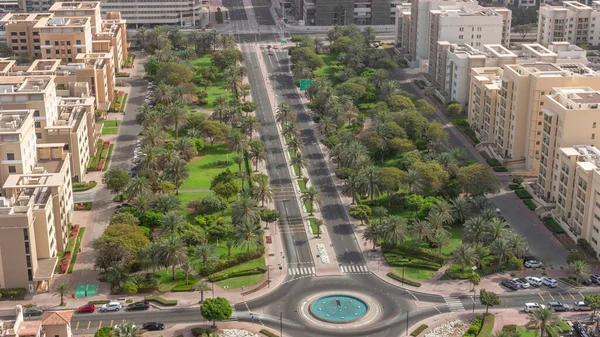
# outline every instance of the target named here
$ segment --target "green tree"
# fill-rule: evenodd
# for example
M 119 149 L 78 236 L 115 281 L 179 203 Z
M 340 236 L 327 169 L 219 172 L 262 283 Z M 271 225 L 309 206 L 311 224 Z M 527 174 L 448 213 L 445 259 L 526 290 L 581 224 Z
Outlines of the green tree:
M 576 279 L 577 286 L 578 285 L 584 280 L 589 279 L 591 270 L 590 271 L 590 267 L 585 261 L 579 260 L 569 263 L 569 270 L 570 274 Z
M 229 301 L 221 296 L 216 298 L 210 298 L 205 300 L 201 306 L 200 310 L 202 317 L 209 321 L 213 321 L 213 326 L 216 327 L 216 320 L 222 320 L 229 319 L 232 314 L 232 307 Z
M 208 291 L 211 289 L 207 282 L 203 280 L 200 280 L 199 282 L 194 285 L 194 290 L 199 291 L 201 294 L 201 298 L 200 303 L 204 303 L 204 292 Z
M 139 327 L 133 324 L 132 322 L 127 321 L 116 325 L 112 331 L 112 336 L 115 337 L 141 337 L 145 334 L 143 334 L 143 330 Z
M 172 266 L 172 278 L 174 282 L 176 278 L 175 267 L 183 263 L 187 259 L 185 246 L 183 241 L 177 235 L 171 235 L 166 238 L 162 238 L 159 242 L 160 247 L 158 256 L 160 261 L 163 266 Z
M 383 238 L 384 236 L 383 226 L 379 225 L 379 224 L 375 222 L 373 223 L 367 223 L 362 235 L 365 240 L 373 242 L 373 246 L 372 250 L 376 252 L 377 242 L 377 241 Z
M 178 194 L 180 185 L 182 181 L 188 179 L 190 175 L 190 171 L 186 161 L 183 159 L 175 159 L 167 162 L 165 169 L 163 173 L 163 177 L 168 180 L 173 182 L 175 186 L 175 193 Z
M 475 294 L 475 287 L 479 285 L 481 280 L 481 276 L 478 273 L 472 272 L 470 276 L 469 277 L 469 282 L 470 282 L 472 286 L 472 290 Z
M 176 197 L 172 195 L 168 194 L 160 194 L 153 197 L 149 202 L 149 206 L 152 211 L 159 213 L 165 214 L 172 210 L 179 209 L 181 201 Z
M 452 103 L 446 107 L 446 111 L 449 115 L 453 116 L 457 116 L 461 114 L 462 112 L 462 105 L 459 103 Z
M 119 195 L 120 200 L 123 200 L 123 196 L 122 194 L 125 189 L 129 184 L 131 180 L 131 176 L 127 172 L 127 171 L 121 168 L 113 168 L 106 172 L 103 177 L 102 181 L 106 186 L 109 191 L 113 194 Z
M 395 167 L 384 167 L 380 169 L 380 176 L 378 182 L 379 189 L 386 192 L 389 198 L 391 193 L 397 192 L 401 182 L 405 180 L 404 179 L 406 174 L 405 172 Z
M 531 23 L 532 24 L 523 24 L 515 26 L 512 28 L 515 33 L 520 34 L 523 40 L 526 38 L 527 34 L 534 31 L 537 27 L 535 24 Z
M 62 282 L 56 286 L 55 291 L 55 292 L 59 294 L 60 298 L 60 306 L 61 306 L 65 305 L 64 301 L 64 297 L 71 289 L 71 288 L 67 283 L 63 282 Z
M 453 255 L 453 260 L 457 263 L 461 265 L 463 271 L 468 267 L 470 267 L 476 264 L 478 258 L 475 250 L 473 246 L 468 244 L 461 244 L 454 250 Z
M 112 217 L 110 221 L 111 226 L 112 225 L 117 224 L 126 224 L 136 226 L 138 226 L 140 223 L 139 219 L 134 215 L 132 213 L 126 212 L 119 212 Z
M 589 294 L 584 296 L 584 303 L 588 306 L 589 306 L 592 311 L 593 309 L 592 317 L 596 317 L 596 312 L 600 307 L 600 294 Z
M 498 190 L 498 182 L 494 175 L 490 172 L 486 166 L 477 163 L 471 165 L 465 166 L 459 169 L 456 175 L 462 186 L 464 191 L 468 195 L 481 195 L 487 193 L 496 193 Z
M 192 79 L 194 75 L 190 67 L 183 63 L 176 63 L 170 62 L 162 66 L 157 72 L 155 76 L 157 83 L 163 82 L 169 85 L 173 86 L 177 86 L 184 83 L 189 83 Z
M 301 196 L 301 200 L 303 204 L 307 205 L 307 208 L 310 208 L 310 214 L 308 215 L 312 216 L 314 211 L 315 207 L 316 206 L 320 208 L 322 204 L 322 199 L 319 191 L 316 187 L 312 186 L 310 186 L 303 192 Z
M 222 72 L 226 69 L 234 66 L 240 62 L 242 62 L 244 59 L 243 53 L 237 48 L 230 48 L 221 50 L 214 52 L 213 54 L 212 62 L 214 66 L 218 68 L 218 70 Z
M 441 229 L 437 229 L 439 230 L 434 231 L 430 239 L 431 243 L 437 247 L 438 249 L 438 254 L 442 255 L 442 248 L 449 244 L 451 236 L 449 232 L 445 230 Z
M 365 221 L 369 222 L 368 221 L 372 213 L 372 208 L 367 205 L 359 205 L 352 207 L 349 211 L 349 215 L 353 218 L 361 221 L 361 225 L 363 225 Z
M 481 288 L 479 299 L 480 297 L 480 302 L 481 304 L 486 306 L 486 314 L 488 313 L 489 307 L 493 307 L 499 305 L 502 303 L 500 297 L 496 293 L 482 289 Z
M 175 210 L 171 211 L 170 211 L 165 214 L 161 221 L 164 228 L 166 232 L 171 233 L 171 234 L 175 232 L 178 227 L 184 224 L 185 224 L 186 220 L 184 216 L 181 212 Z
M 268 224 L 267 225 L 276 221 L 280 218 L 280 213 L 279 211 L 275 209 L 271 209 L 263 207 L 262 209 L 261 207 L 261 220 Z
M 213 146 L 215 141 L 218 142 L 223 142 L 227 140 L 229 135 L 230 129 L 227 125 L 223 124 L 218 121 L 209 120 L 205 120 L 201 125 L 201 129 L 204 135 L 209 139 L 211 146 Z
M 561 320 L 561 318 L 552 308 L 546 307 L 544 308 L 539 308 L 532 311 L 529 315 L 530 320 L 528 324 L 539 328 L 540 333 L 540 337 L 544 337 L 545 333 L 548 329 L 552 329 L 558 326 Z

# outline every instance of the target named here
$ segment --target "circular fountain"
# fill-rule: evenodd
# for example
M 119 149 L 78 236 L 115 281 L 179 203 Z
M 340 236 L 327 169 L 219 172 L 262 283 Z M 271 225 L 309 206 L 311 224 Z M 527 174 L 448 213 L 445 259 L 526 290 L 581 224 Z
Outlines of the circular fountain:
M 349 323 L 354 322 L 364 317 L 369 310 L 369 306 L 362 300 L 356 297 L 347 295 L 331 295 L 318 298 L 309 306 L 309 311 L 312 316 L 322 321 L 330 323 Z

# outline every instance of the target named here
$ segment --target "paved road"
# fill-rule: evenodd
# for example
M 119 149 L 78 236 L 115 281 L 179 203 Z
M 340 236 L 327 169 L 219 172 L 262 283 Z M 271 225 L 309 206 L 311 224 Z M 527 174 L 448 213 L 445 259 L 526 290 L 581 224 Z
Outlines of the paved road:
M 141 130 L 141 126 L 137 124 L 135 118 L 138 108 L 144 104 L 145 96 L 147 92 L 147 81 L 139 77 L 134 77 L 128 80 L 124 80 L 131 85 L 131 90 L 128 98 L 128 102 L 125 109 L 125 114 L 123 118 L 112 157 L 110 168 L 122 168 L 129 171 L 132 165 L 132 161 L 134 154 L 135 145 L 138 135 Z

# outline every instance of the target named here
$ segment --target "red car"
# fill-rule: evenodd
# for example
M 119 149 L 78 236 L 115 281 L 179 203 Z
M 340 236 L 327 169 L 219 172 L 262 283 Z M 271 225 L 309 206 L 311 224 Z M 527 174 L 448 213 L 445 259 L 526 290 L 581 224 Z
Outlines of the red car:
M 93 304 L 88 304 L 83 306 L 82 306 L 77 309 L 77 312 L 80 313 L 94 313 L 96 309 L 95 305 Z

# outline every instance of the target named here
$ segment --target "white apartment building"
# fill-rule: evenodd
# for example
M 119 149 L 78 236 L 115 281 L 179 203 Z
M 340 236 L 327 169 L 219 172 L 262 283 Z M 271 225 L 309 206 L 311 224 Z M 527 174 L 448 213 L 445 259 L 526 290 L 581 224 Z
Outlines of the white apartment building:
M 600 45 L 600 1 L 592 1 L 589 6 L 575 1 L 564 1 L 561 6 L 542 5 L 539 10 L 538 30 L 537 34 L 539 43 L 549 43 L 555 41 L 565 41 L 574 44 Z
M 150 0 L 141 2 L 129 0 L 101 0 L 101 11 L 103 15 L 109 12 L 119 12 L 123 19 L 127 20 L 128 24 L 135 28 L 142 26 L 175 25 L 190 27 L 209 25 L 210 5 L 210 0 Z
M 411 3 L 410 13 L 407 6 L 399 6 L 396 10 L 396 36 L 400 37 L 395 42 L 414 67 L 424 67 L 428 59 L 431 64 L 431 56 L 437 54 L 437 41 L 447 41 L 451 43 L 464 43 L 469 44 L 479 49 L 486 44 L 497 44 L 508 45 L 510 41 L 510 33 L 511 11 L 505 8 L 480 7 L 476 1 L 434 0 L 419 0 Z M 435 73 L 436 65 L 429 64 L 431 70 Z
M 575 63 L 587 64 L 586 51 L 581 48 L 566 42 L 556 42 L 547 48 L 539 44 L 522 44 L 520 50 L 509 50 L 501 45 L 486 45 L 480 50 L 468 44 L 451 44 L 446 41 L 438 41 L 438 47 L 437 62 L 439 71 L 435 73 L 437 78 L 432 78 L 432 84 L 436 90 L 436 94 L 441 101 L 455 100 L 464 105 L 468 105 L 471 75 L 471 68 L 500 67 L 509 64 L 515 64 L 529 62 Z

